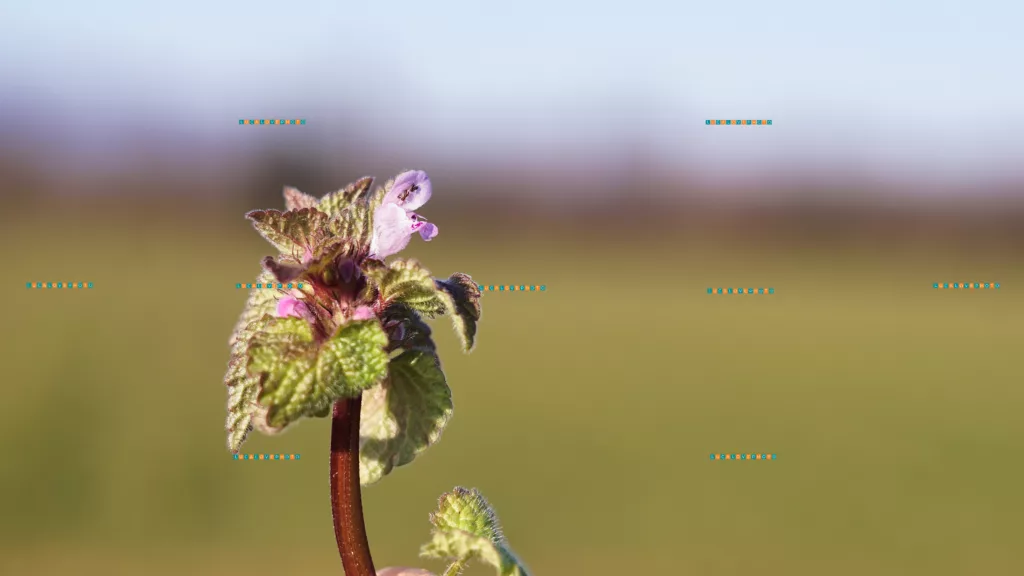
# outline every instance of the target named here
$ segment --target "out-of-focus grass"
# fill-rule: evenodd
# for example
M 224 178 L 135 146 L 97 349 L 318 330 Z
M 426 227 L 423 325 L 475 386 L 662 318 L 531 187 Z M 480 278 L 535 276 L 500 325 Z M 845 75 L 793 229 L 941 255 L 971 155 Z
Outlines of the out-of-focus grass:
M 1024 467 L 1020 348 L 1024 298 L 1021 261 L 1000 256 L 723 250 L 695 242 L 623 243 L 601 238 L 461 238 L 447 231 L 434 242 L 410 248 L 439 276 L 463 270 L 482 283 L 547 284 L 546 293 L 487 293 L 478 350 L 464 357 L 443 324 L 436 330 L 458 410 L 442 442 L 365 493 L 371 540 L 378 565 L 440 565 L 417 561 L 416 550 L 428 533 L 427 515 L 440 493 L 458 484 L 479 487 L 498 509 L 511 542 L 538 575 L 640 574 L 662 568 L 673 574 L 1012 574 L 1024 563 L 1019 543 Z M 232 462 L 223 435 L 226 339 L 246 297 L 233 284 L 252 279 L 267 247 L 237 219 L 224 229 L 185 229 L 154 223 L 114 234 L 109 223 L 86 220 L 55 223 L 31 220 L 6 226 L 0 235 L 15 254 L 5 274 L 6 329 L 0 333 L 5 365 L 0 477 L 0 574 L 341 574 L 332 533 L 326 477 L 327 421 L 309 421 L 278 437 L 252 437 L 245 451 L 302 453 L 299 462 Z M 1001 291 L 935 291 L 932 281 L 1000 281 Z M 94 281 L 92 291 L 26 290 L 25 281 Z M 775 287 L 775 296 L 707 296 L 708 286 Z M 774 452 L 776 462 L 710 462 L 712 452 Z

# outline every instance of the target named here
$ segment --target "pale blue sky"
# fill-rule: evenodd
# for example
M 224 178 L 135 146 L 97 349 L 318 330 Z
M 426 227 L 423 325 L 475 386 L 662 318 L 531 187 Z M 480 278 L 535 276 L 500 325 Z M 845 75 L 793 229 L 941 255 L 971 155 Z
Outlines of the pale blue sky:
M 80 116 L 69 125 L 89 124 L 82 116 L 189 114 L 214 139 L 223 121 L 246 116 L 299 116 L 325 123 L 336 117 L 356 117 L 385 142 L 408 143 L 418 135 L 430 135 L 425 147 L 453 152 L 547 154 L 604 147 L 610 139 L 637 138 L 667 162 L 716 165 L 745 161 L 829 162 L 844 158 L 881 170 L 954 171 L 969 177 L 981 170 L 1013 171 L 1024 156 L 1024 3 L 991 0 L 818 2 L 814 1 L 624 2 L 571 1 L 455 2 L 177 1 L 169 2 L 8 0 L 0 10 L 0 69 L 7 85 L 0 96 L 29 98 Z M 706 129 L 704 118 L 773 118 L 771 129 Z

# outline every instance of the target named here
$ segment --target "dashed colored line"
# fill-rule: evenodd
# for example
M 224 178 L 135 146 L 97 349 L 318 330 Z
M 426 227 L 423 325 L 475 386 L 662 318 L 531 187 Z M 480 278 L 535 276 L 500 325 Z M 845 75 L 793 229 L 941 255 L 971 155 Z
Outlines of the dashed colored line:
M 300 454 L 233 454 L 233 460 L 300 460 Z
M 92 282 L 30 282 L 26 282 L 26 288 L 42 289 L 43 288 L 50 289 L 54 288 L 59 289 L 67 288 L 68 289 L 90 289 L 94 286 Z
M 500 292 L 504 291 L 508 291 L 512 292 L 517 291 L 523 292 L 528 291 L 546 291 L 546 285 L 478 285 L 478 288 L 482 291 Z
M 306 120 L 304 119 L 239 119 L 239 125 L 306 125 Z
M 252 288 L 261 289 L 291 289 L 295 287 L 301 290 L 305 284 L 301 283 L 286 283 L 288 284 L 280 283 L 236 283 L 236 289 L 254 289 Z
M 772 125 L 772 120 L 705 120 L 706 125 Z
M 776 455 L 774 454 L 710 454 L 710 460 L 776 460 Z
M 720 288 L 707 288 L 707 294 L 712 295 L 719 295 L 726 294 L 730 295 L 737 294 L 763 294 L 770 295 L 775 293 L 774 288 Z
M 546 291 L 546 285 L 477 285 L 481 291 L 506 291 L 513 292 L 518 291 L 523 292 Z M 236 283 L 236 289 L 290 289 L 294 288 L 303 289 L 305 283 Z
M 938 289 L 1000 289 L 1000 283 L 933 283 L 933 288 Z

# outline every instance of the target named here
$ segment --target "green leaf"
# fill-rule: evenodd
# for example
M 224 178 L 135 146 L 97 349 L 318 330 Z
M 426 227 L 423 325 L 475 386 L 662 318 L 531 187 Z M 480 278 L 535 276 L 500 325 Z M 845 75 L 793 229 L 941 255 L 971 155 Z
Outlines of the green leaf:
M 264 428 L 280 429 L 295 420 L 322 407 L 320 403 L 330 401 L 325 396 L 316 396 L 314 392 L 315 380 L 314 365 L 316 354 L 316 347 L 310 325 L 306 320 L 295 318 L 269 318 L 265 328 L 255 336 L 248 352 L 248 372 L 258 378 L 261 385 L 258 400 L 266 409 Z
M 456 530 L 441 531 L 436 529 L 432 534 L 432 540 L 421 548 L 421 556 L 452 561 L 464 566 L 473 560 L 481 561 L 495 568 L 496 572 L 499 576 L 529 576 L 529 573 L 523 564 L 505 543 L 495 543 L 487 539 Z
M 442 496 L 437 511 L 431 514 L 430 519 L 434 527 L 431 541 L 421 548 L 421 556 L 453 561 L 453 567 L 463 567 L 472 560 L 479 560 L 494 567 L 500 576 L 530 576 L 525 567 L 512 551 L 503 535 L 496 513 L 479 491 L 456 487 L 453 491 Z
M 461 341 L 466 352 L 471 351 L 475 344 L 475 338 L 477 331 L 477 325 L 480 319 L 482 311 L 481 300 L 481 292 L 478 286 L 468 274 L 456 273 L 450 276 L 448 280 L 436 280 L 437 286 L 449 296 L 448 304 L 454 328 Z
M 319 202 L 318 209 L 330 216 L 334 216 L 340 213 L 344 209 L 352 206 L 358 203 L 366 203 L 374 179 L 371 177 L 363 177 L 338 191 L 332 192 L 324 196 Z
M 306 194 L 293 187 L 285 187 L 283 191 L 285 202 L 286 210 L 296 210 L 304 208 L 315 208 L 320 200 L 311 195 Z
M 249 346 L 256 334 L 264 328 L 267 318 L 275 312 L 277 297 L 273 290 L 253 289 L 229 340 L 230 358 L 227 372 L 224 379 L 225 384 L 228 388 L 228 412 L 226 424 L 229 451 L 237 452 L 251 430 L 254 413 L 260 408 L 257 399 L 259 380 L 248 373 L 247 368 Z M 260 283 L 270 283 L 273 279 L 269 272 L 264 271 L 256 280 Z
M 256 424 L 271 432 L 277 431 L 302 417 L 315 417 L 325 415 L 327 410 L 337 398 L 354 396 L 386 376 L 387 358 L 384 348 L 388 339 L 376 320 L 347 324 L 321 346 L 314 339 L 310 324 L 305 320 L 297 318 L 271 318 L 249 347 L 248 372 L 260 379 L 259 403 L 267 409 L 263 421 L 257 419 Z
M 367 275 L 378 286 L 381 296 L 387 304 L 402 304 L 413 310 L 431 317 L 446 313 L 451 314 L 454 328 L 466 352 L 473 349 L 482 308 L 480 299 L 481 295 L 479 288 L 469 275 L 458 273 L 454 274 L 446 280 L 434 280 L 429 272 L 416 261 L 398 259 L 385 266 L 379 266 L 366 270 Z
M 372 214 L 369 209 L 362 205 L 355 205 L 342 211 L 339 217 L 340 225 L 340 235 L 360 253 L 360 259 L 368 254 L 372 238 Z
M 454 409 L 450 390 L 436 355 L 427 350 L 416 349 L 405 351 L 390 361 L 388 378 L 364 393 L 360 427 L 360 480 L 363 485 L 374 484 L 397 467 L 409 464 L 420 454 L 439 439 Z
M 389 339 L 376 319 L 364 321 L 351 322 L 341 327 L 335 337 L 326 342 L 316 364 L 317 378 L 337 396 L 352 397 L 376 384 L 386 377 L 388 372 L 388 354 L 384 351 Z
M 263 268 L 271 273 L 274 280 L 279 283 L 287 283 L 304 278 L 320 278 L 324 271 L 334 266 L 338 257 L 343 256 L 358 260 L 360 249 L 364 254 L 368 247 L 368 243 L 364 246 L 348 238 L 341 236 L 333 236 L 329 228 L 313 239 L 316 243 L 311 249 L 309 254 L 303 254 L 308 257 L 304 262 L 288 254 L 280 254 L 276 256 L 266 256 L 261 263 Z
M 252 288 L 240 318 L 236 323 L 234 330 L 229 340 L 229 345 L 233 348 L 240 342 L 247 342 L 255 332 L 253 328 L 253 323 L 274 312 L 279 295 L 275 291 L 262 288 Z M 264 269 L 257 278 L 256 282 L 261 284 L 272 283 L 274 279 L 272 274 Z
M 364 177 L 335 192 L 325 195 L 319 202 L 316 208 L 332 217 L 333 236 L 343 238 L 352 246 L 352 251 L 364 256 L 368 253 L 372 236 L 372 218 L 376 205 L 374 199 L 381 196 L 381 191 L 371 192 L 373 177 Z
M 391 262 L 386 268 L 369 270 L 365 273 L 377 284 L 382 299 L 388 304 L 396 302 L 401 303 L 416 311 L 424 313 L 431 317 L 445 312 L 450 306 L 446 294 L 436 284 L 429 271 L 424 268 L 415 260 L 404 260 L 398 259 Z
M 329 219 L 328 215 L 314 208 L 305 208 L 283 212 L 276 210 L 258 210 L 247 213 L 246 217 L 250 219 L 259 233 L 282 253 L 289 254 L 300 258 L 307 248 L 311 249 L 319 243 L 318 239 L 326 232 Z
M 228 436 L 228 447 L 231 452 L 237 453 L 253 428 L 252 422 L 255 413 L 258 408 L 257 395 L 259 386 L 257 380 L 252 377 L 228 388 L 228 415 L 226 425 Z

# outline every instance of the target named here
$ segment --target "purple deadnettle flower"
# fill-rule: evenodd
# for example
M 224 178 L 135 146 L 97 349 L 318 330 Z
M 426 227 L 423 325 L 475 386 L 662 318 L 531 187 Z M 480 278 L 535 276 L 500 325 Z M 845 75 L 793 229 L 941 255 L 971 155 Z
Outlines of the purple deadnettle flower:
M 414 210 L 423 206 L 431 198 L 432 188 L 428 175 L 423 171 L 406 171 L 397 176 L 392 187 L 384 199 L 384 204 L 392 203 L 397 204 L 408 210 Z
M 285 318 L 289 317 L 302 318 L 306 318 L 309 313 L 308 309 L 305 304 L 296 298 L 288 296 L 278 301 L 276 311 L 278 317 Z
M 358 306 L 355 310 L 353 314 L 353 320 L 359 321 L 368 320 L 377 317 L 372 307 L 363 305 L 365 306 Z
M 432 191 L 430 180 L 425 171 L 408 171 L 399 175 L 374 215 L 374 227 L 370 251 L 371 258 L 381 259 L 399 252 L 407 246 L 413 233 L 418 232 L 426 242 L 438 235 L 438 227 L 428 222 L 413 211 L 424 205 L 430 198 Z

